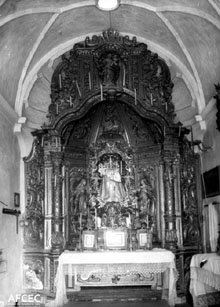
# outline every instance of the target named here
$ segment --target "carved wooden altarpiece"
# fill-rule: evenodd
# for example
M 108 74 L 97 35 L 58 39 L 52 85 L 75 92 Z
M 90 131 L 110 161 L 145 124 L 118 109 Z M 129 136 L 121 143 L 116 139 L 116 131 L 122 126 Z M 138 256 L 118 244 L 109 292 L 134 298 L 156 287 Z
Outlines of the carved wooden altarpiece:
M 141 248 L 149 249 L 155 247 L 167 248 L 175 252 L 177 257 L 177 265 L 180 275 L 179 291 L 184 292 L 186 289 L 184 264 L 187 257 L 199 250 L 201 246 L 200 219 L 200 201 L 199 166 L 198 159 L 184 135 L 189 132 L 179 124 L 175 124 L 174 107 L 172 103 L 172 84 L 169 70 L 164 60 L 149 50 L 146 44 L 138 43 L 135 37 L 131 39 L 127 36 L 121 36 L 117 31 L 109 30 L 98 36 L 87 37 L 85 41 L 74 45 L 73 49 L 63 55 L 53 75 L 51 83 L 51 102 L 48 112 L 48 122 L 32 134 L 35 138 L 32 151 L 25 160 L 26 170 L 26 213 L 24 217 L 24 229 L 25 259 L 32 259 L 32 268 L 38 259 L 41 263 L 38 278 L 42 283 L 44 291 L 53 292 L 57 258 L 64 249 L 81 250 L 86 247 L 83 241 L 83 231 L 95 233 L 95 244 L 91 247 L 96 250 L 109 248 L 104 239 L 106 230 L 121 230 L 127 234 L 127 241 L 123 248 L 134 250 Z M 147 233 L 147 243 L 140 245 L 138 234 Z

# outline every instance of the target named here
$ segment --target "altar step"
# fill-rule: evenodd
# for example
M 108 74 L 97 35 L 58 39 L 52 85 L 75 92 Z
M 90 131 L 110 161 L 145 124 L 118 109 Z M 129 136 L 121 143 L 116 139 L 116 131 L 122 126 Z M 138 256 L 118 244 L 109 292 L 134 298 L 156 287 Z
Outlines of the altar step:
M 115 301 L 122 300 L 148 300 L 152 301 L 161 300 L 162 290 L 154 290 L 150 287 L 144 286 L 139 287 L 131 286 L 122 287 L 118 286 L 116 287 L 82 287 L 80 292 L 68 292 L 68 297 L 70 301 L 104 301 L 117 300 Z

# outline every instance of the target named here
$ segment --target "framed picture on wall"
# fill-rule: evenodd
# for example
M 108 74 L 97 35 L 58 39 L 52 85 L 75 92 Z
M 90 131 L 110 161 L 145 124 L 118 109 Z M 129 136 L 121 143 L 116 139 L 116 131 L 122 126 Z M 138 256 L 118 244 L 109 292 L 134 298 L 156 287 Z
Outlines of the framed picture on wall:
M 220 195 L 220 166 L 218 166 L 202 174 L 202 190 L 203 198 L 207 198 L 215 196 Z
M 14 206 L 16 207 L 20 207 L 20 194 L 18 193 L 14 193 Z

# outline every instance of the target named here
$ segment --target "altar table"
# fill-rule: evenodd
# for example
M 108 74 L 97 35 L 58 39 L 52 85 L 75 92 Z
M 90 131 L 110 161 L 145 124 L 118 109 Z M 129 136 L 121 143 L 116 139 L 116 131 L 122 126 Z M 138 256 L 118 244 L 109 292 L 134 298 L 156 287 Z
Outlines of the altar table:
M 174 306 L 176 299 L 176 276 L 175 255 L 170 251 L 163 249 L 154 249 L 156 250 L 146 251 L 141 250 L 135 251 L 106 251 L 96 252 L 88 251 L 78 252 L 66 251 L 61 254 L 59 260 L 55 282 L 56 288 L 56 297 L 53 306 L 63 306 L 67 301 L 65 275 L 72 274 L 74 277 L 75 287 L 76 289 L 78 283 L 77 276 L 85 276 L 82 278 L 87 278 L 93 274 L 106 274 L 106 273 L 114 275 L 128 273 L 143 272 L 141 274 L 166 272 L 163 285 L 163 289 L 167 289 L 168 297 L 162 294 L 162 299 L 167 299 L 170 306 Z
M 190 267 L 190 292 L 193 298 L 193 307 L 208 307 L 209 305 L 213 305 L 220 306 L 220 257 L 215 253 L 209 253 L 205 254 L 197 254 L 192 257 Z M 201 268 L 200 265 L 203 261 L 205 263 Z

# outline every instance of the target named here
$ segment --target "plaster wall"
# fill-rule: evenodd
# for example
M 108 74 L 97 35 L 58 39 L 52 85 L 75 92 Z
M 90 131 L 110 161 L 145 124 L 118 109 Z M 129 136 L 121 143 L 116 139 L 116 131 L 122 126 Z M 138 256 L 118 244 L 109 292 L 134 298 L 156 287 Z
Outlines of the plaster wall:
M 205 119 L 206 125 L 206 131 L 204 135 L 203 142 L 204 145 L 209 149 L 201 154 L 202 168 L 202 173 L 203 173 L 219 165 L 220 165 L 220 132 L 217 128 L 216 119 L 217 108 L 216 107 L 216 100 L 212 99 L 209 103 L 204 111 L 203 118 Z
M 22 255 L 22 249 L 21 228 L 18 234 L 16 232 L 16 216 L 1 213 L 3 208 L 15 209 L 14 204 L 14 192 L 20 193 L 19 173 L 20 165 L 20 153 L 17 138 L 13 132 L 13 123 L 9 121 L 0 107 L 0 200 L 5 203 L 9 207 L 7 207 L 0 203 L 0 250 L 2 250 L 2 254 L 0 257 L 5 261 L 0 270 L 0 300 L 7 302 L 10 297 L 12 302 L 15 295 L 21 293 L 21 289 L 22 281 L 21 283 Z M 6 270 L 4 267 L 6 264 Z

